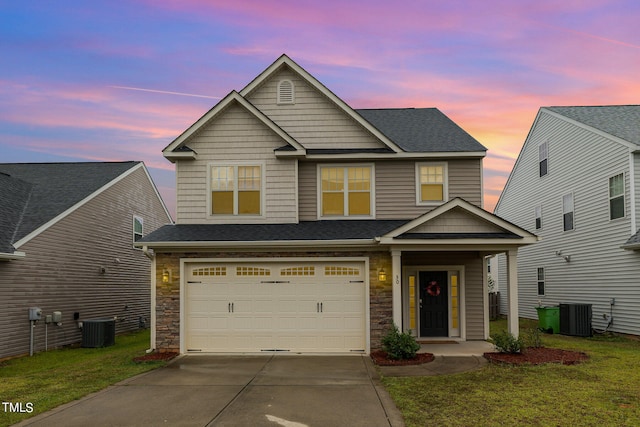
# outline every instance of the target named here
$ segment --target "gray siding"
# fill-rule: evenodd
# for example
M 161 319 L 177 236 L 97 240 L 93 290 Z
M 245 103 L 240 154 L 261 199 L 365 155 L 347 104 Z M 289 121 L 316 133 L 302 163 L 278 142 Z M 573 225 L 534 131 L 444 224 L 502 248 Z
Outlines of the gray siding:
M 431 210 L 434 206 L 417 206 L 416 201 L 416 193 L 415 160 L 405 160 L 403 161 L 378 161 L 375 165 L 376 211 L 376 219 L 411 219 L 419 216 Z M 478 158 L 469 160 L 448 160 L 449 198 L 460 197 L 477 206 L 481 206 L 481 162 Z M 300 220 L 317 220 L 317 162 L 301 162 L 299 168 L 299 198 Z
M 640 253 L 627 251 L 619 248 L 630 236 L 630 208 L 629 156 L 627 147 L 562 120 L 542 111 L 522 151 L 496 210 L 498 215 L 540 236 L 542 240 L 536 244 L 520 249 L 518 256 L 519 308 L 521 317 L 537 318 L 535 308 L 539 301 L 544 305 L 554 305 L 560 303 L 589 303 L 593 305 L 593 326 L 601 330 L 606 324 L 602 314 L 609 313 L 609 298 L 616 298 L 613 314 L 614 320 L 612 330 L 623 333 L 640 334 Z M 608 178 L 619 173 L 624 173 L 626 180 L 626 217 L 611 221 L 609 217 Z M 562 196 L 568 193 L 574 194 L 574 230 L 563 232 Z M 538 175 L 538 144 L 549 140 L 549 174 L 541 179 Z M 545 267 L 546 295 L 541 297 L 537 295 L 537 267 Z M 534 208 L 538 205 L 542 206 L 542 229 L 535 230 Z M 568 264 L 562 257 L 556 256 L 556 250 L 572 257 Z M 506 299 L 506 289 L 500 288 L 502 296 Z
M 48 349 L 81 341 L 81 332 L 73 318 L 74 312 L 78 312 L 81 320 L 117 316 L 116 333 L 138 329 L 140 318 L 149 326 L 150 316 L 150 261 L 141 251 L 133 248 L 132 225 L 134 214 L 144 219 L 144 234 L 148 233 L 170 221 L 143 170 L 139 169 L 19 248 L 27 254 L 25 259 L 0 263 L 0 358 L 29 353 L 30 324 L 27 313 L 29 307 L 40 307 L 43 311 L 43 319 L 35 327 L 34 351 L 45 350 L 45 329 L 44 316 L 55 311 L 62 311 L 62 326 L 48 325 Z M 101 266 L 106 268 L 105 274 L 98 273 Z
M 197 160 L 178 161 L 176 165 L 177 187 L 177 215 L 176 222 L 181 224 L 196 223 L 238 223 L 275 222 L 284 223 L 297 221 L 296 178 L 296 160 L 282 160 L 275 157 L 274 150 L 285 145 L 279 136 L 239 105 L 233 104 L 224 111 L 211 123 L 203 129 L 189 142 L 189 146 L 199 154 Z M 213 217 L 209 215 L 208 176 L 208 165 L 213 162 L 225 162 L 248 161 L 265 162 L 265 213 L 263 217 L 238 216 L 231 218 Z
M 336 148 L 384 148 L 385 146 L 367 130 L 346 114 L 325 96 L 299 77 L 296 73 L 286 67 L 275 74 L 247 96 L 247 99 L 307 149 Z M 277 84 L 284 79 L 292 80 L 295 87 L 295 103 L 277 105 Z

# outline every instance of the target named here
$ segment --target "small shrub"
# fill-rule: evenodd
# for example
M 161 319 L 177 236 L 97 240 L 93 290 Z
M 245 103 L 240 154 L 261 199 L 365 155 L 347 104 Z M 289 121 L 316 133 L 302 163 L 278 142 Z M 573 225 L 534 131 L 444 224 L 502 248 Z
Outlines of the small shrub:
M 530 328 L 522 331 L 521 336 L 522 336 L 523 348 L 538 348 L 542 347 L 542 340 L 540 330 L 537 328 Z
M 522 338 L 515 338 L 513 334 L 503 331 L 502 332 L 491 335 L 491 341 L 499 352 L 504 353 L 520 353 L 524 347 Z
M 410 331 L 404 332 L 401 333 L 396 325 L 393 325 L 393 327 L 382 340 L 382 347 L 390 359 L 397 360 L 402 360 L 415 358 L 417 352 L 420 348 L 420 344 L 418 344 L 415 338 L 411 335 Z

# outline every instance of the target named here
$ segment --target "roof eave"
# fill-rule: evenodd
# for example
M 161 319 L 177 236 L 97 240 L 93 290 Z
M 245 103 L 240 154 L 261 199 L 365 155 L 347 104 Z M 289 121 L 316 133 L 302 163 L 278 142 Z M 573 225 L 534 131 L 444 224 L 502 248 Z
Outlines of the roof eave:
M 311 160 L 349 159 L 398 159 L 402 158 L 419 159 L 426 159 L 435 158 L 439 159 L 446 158 L 482 158 L 486 157 L 486 152 L 482 151 L 475 151 L 471 152 L 412 152 L 390 153 L 351 153 L 329 154 L 307 154 L 304 158 Z
M 26 257 L 26 253 L 18 251 L 16 251 L 12 253 L 0 253 L 0 261 L 9 261 L 22 259 Z
M 523 246 L 535 243 L 538 241 L 537 237 L 528 237 L 508 239 L 502 238 L 479 238 L 457 239 L 398 239 L 391 237 L 381 237 L 379 243 L 387 245 L 405 245 L 409 246 L 424 245 L 455 247 L 456 248 L 474 246 L 485 248 L 506 247 Z
M 181 152 L 169 151 L 169 152 L 162 153 L 164 157 L 173 163 L 178 160 L 195 160 L 197 157 L 197 153 L 193 151 L 187 152 Z
M 337 247 L 370 246 L 378 244 L 375 238 L 368 239 L 351 239 L 329 240 L 297 240 L 243 241 L 169 241 L 147 242 L 138 242 L 133 245 L 139 248 L 147 247 L 154 249 L 179 248 L 242 248 L 249 247 L 254 248 L 305 247 Z

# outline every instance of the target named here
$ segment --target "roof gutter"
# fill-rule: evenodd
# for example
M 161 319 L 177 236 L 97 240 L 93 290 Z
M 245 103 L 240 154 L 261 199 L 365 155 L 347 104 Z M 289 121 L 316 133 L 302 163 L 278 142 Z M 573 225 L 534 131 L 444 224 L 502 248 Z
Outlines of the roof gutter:
M 240 248 L 251 247 L 260 248 L 283 247 L 325 247 L 329 245 L 334 246 L 346 246 L 350 247 L 357 246 L 372 246 L 378 243 L 377 239 L 372 238 L 370 239 L 352 239 L 330 240 L 297 240 L 267 241 L 182 241 L 146 242 L 144 245 L 140 244 L 135 247 L 142 247 L 143 251 L 153 248 L 201 248 L 236 247 Z

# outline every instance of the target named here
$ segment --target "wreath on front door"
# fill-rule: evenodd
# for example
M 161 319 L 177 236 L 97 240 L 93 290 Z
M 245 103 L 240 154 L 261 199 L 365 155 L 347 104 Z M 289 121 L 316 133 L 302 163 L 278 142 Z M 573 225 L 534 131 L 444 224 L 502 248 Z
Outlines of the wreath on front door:
M 427 287 L 427 293 L 431 296 L 436 297 L 440 295 L 441 291 L 441 289 L 439 285 L 436 281 L 431 281 Z

